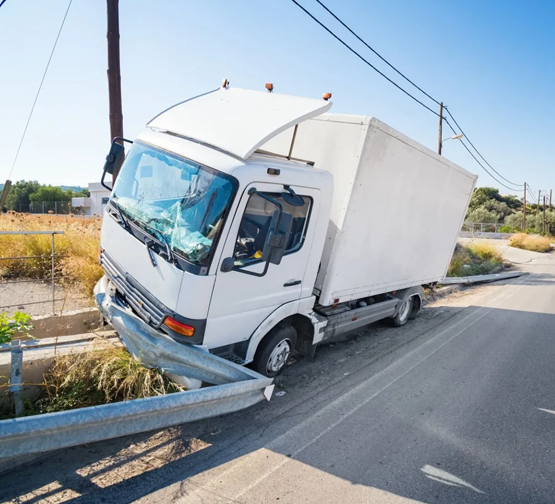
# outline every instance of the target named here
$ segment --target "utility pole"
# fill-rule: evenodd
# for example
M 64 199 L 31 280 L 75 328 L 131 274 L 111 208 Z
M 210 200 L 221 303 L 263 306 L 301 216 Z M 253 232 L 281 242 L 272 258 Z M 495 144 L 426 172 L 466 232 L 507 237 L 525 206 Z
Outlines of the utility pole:
M 539 215 L 540 208 L 541 194 L 541 190 L 538 191 L 537 207 L 536 216 Z
M 111 141 L 116 137 L 123 137 L 123 123 L 122 106 L 121 87 L 119 33 L 119 0 L 107 0 L 107 35 L 108 57 L 108 67 L 107 71 L 109 96 L 109 112 Z M 112 182 L 115 183 L 120 167 L 116 167 L 112 176 Z
M 439 113 L 439 124 L 438 145 L 438 154 L 441 155 L 442 153 L 442 132 L 443 106 L 443 102 L 440 102 Z
M 552 190 L 551 188 L 550 192 L 549 205 L 551 211 L 552 209 Z
M 526 198 L 527 184 L 525 181 L 524 186 L 524 191 L 523 206 L 522 225 L 522 231 L 525 232 L 526 230 Z
M 544 196 L 543 199 L 543 232 L 545 235 L 546 231 L 546 196 Z

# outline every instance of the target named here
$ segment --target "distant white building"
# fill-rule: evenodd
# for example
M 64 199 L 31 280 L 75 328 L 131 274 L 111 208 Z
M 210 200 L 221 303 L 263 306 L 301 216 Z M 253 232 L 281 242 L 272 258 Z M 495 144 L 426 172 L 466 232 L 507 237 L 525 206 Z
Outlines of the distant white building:
M 83 208 L 85 215 L 95 215 L 102 216 L 104 211 L 105 206 L 109 200 L 111 192 L 102 186 L 100 182 L 88 183 L 88 189 L 90 193 L 90 197 L 80 197 L 72 198 L 72 207 L 78 207 Z

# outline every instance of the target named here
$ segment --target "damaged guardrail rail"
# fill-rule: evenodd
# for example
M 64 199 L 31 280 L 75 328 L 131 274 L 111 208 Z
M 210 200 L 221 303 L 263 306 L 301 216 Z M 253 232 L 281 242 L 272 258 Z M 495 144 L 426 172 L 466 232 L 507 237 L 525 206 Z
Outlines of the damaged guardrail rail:
M 98 288 L 95 294 L 97 303 L 116 329 L 127 349 L 147 367 L 157 367 L 165 372 L 197 379 L 215 385 L 207 387 L 159 396 L 59 412 L 0 421 L 0 458 L 41 452 L 153 430 L 242 410 L 265 399 L 269 400 L 273 391 L 272 379 L 194 347 L 183 345 L 154 333 L 147 324 L 133 314 L 112 302 L 110 294 Z

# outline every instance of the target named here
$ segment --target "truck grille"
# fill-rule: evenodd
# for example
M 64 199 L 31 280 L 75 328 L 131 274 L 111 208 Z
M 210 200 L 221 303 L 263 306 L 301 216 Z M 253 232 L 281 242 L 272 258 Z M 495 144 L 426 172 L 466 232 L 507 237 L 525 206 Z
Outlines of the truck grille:
M 117 265 L 108 255 L 104 250 L 101 255 L 100 261 L 105 271 L 107 276 L 115 285 L 119 295 L 141 318 L 154 327 L 159 327 L 162 323 L 166 315 L 166 310 L 158 303 L 146 296 L 137 286 L 138 284 Z

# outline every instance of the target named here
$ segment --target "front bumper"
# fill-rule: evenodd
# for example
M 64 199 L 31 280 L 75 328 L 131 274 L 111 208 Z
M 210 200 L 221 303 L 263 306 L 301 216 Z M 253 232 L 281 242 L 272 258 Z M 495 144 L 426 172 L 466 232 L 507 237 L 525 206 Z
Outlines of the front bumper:
M 260 378 L 259 374 L 249 369 L 216 356 L 199 347 L 178 343 L 167 335 L 153 328 L 129 309 L 117 302 L 115 288 L 105 275 L 99 280 L 94 290 L 95 301 L 103 317 L 111 323 L 129 352 L 145 366 L 160 369 L 165 372 L 197 379 L 213 384 L 219 384 L 230 383 L 247 379 Z

